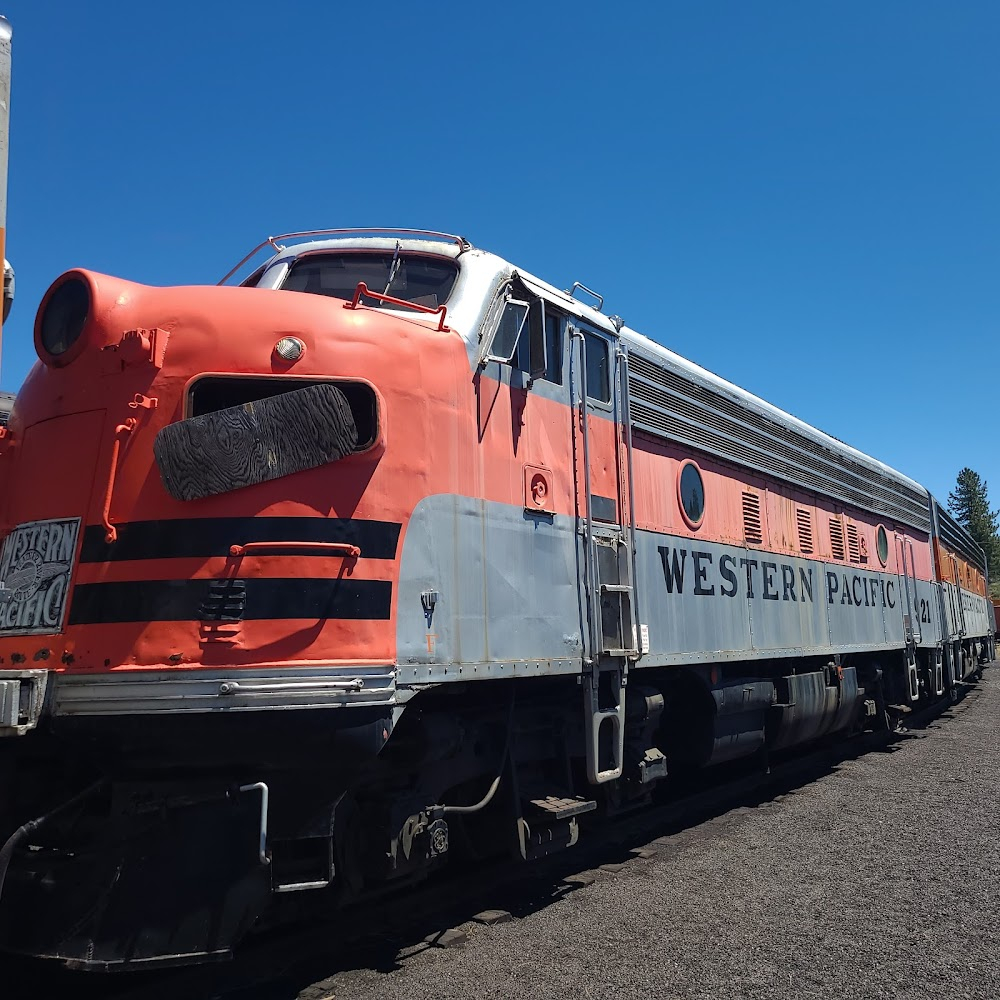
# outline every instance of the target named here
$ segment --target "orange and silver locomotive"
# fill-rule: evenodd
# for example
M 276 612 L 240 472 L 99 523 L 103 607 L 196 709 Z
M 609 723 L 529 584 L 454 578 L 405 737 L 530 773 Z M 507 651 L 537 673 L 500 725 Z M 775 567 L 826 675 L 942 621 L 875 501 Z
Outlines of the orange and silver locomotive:
M 567 294 L 454 236 L 383 229 L 294 234 L 264 243 L 269 258 L 239 286 L 154 288 L 80 270 L 59 277 L 42 300 L 34 329 L 38 356 L 0 441 L 3 482 L 0 622 L 0 948 L 91 967 L 188 960 L 227 953 L 248 930 L 309 899 L 333 904 L 423 876 L 454 854 L 475 858 L 510 851 L 529 859 L 569 846 L 598 818 L 642 804 L 659 788 L 717 763 L 894 722 L 914 706 L 947 696 L 994 655 L 984 555 L 920 485 L 631 331 L 582 285 Z

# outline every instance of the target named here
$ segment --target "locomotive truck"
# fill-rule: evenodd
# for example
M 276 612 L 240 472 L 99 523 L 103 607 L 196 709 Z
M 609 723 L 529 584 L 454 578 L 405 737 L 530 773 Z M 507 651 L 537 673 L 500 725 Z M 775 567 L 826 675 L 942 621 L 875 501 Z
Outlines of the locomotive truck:
M 713 765 L 897 723 L 915 708 L 951 696 L 995 655 L 984 553 L 921 485 L 630 329 L 583 285 L 565 292 L 456 236 L 412 230 L 332 230 L 275 237 L 260 246 L 267 259 L 238 285 L 154 288 L 79 269 L 60 276 L 41 300 L 34 329 L 37 356 L 0 441 L 0 522 L 0 948 L 92 969 L 225 956 L 248 931 L 309 900 L 330 908 L 424 878 L 456 856 L 468 862 L 509 852 L 528 860 L 571 846 L 601 819 L 641 806 L 674 783 L 707 780 Z

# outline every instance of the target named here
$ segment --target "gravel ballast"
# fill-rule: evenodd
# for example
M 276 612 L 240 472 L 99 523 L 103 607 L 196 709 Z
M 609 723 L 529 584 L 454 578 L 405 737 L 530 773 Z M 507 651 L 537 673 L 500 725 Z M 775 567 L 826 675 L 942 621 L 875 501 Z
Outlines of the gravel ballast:
M 653 842 L 617 871 L 599 869 L 563 897 L 507 922 L 465 924 L 452 947 L 419 947 L 387 968 L 359 967 L 332 975 L 302 991 L 301 997 L 420 998 L 628 997 L 733 998 L 984 998 L 1000 998 L 1000 855 L 996 846 L 1000 825 L 1000 667 L 994 667 L 961 703 L 925 729 L 904 735 L 889 749 L 845 761 L 815 781 L 753 807 L 739 808 Z

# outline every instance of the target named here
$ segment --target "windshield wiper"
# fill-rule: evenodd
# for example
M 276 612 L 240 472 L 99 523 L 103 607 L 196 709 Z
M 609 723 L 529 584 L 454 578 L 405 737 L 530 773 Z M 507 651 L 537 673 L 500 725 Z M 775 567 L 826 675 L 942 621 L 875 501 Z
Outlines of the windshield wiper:
M 401 244 L 397 239 L 396 243 L 394 255 L 391 263 L 389 277 L 382 294 L 384 295 L 388 294 L 390 288 L 397 275 L 401 261 L 400 252 L 401 254 Z

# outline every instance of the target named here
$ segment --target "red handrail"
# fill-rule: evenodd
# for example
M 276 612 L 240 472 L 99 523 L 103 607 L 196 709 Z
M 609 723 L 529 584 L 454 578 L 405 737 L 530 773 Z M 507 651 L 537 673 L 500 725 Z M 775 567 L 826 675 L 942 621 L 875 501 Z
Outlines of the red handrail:
M 139 421 L 134 417 L 130 417 L 114 428 L 114 435 L 109 474 L 102 506 L 102 523 L 105 529 L 105 540 L 107 544 L 112 544 L 117 540 L 118 534 L 117 529 L 110 520 L 110 511 L 116 478 L 119 457 L 121 446 L 121 436 L 125 434 L 131 434 L 138 425 Z M 132 402 L 132 406 L 138 405 Z
M 230 556 L 236 558 L 257 553 L 272 553 L 284 551 L 290 549 L 304 549 L 339 554 L 349 558 L 358 558 L 361 553 L 361 548 L 350 543 L 335 542 L 291 541 L 260 541 L 230 545 Z
M 354 296 L 351 302 L 344 303 L 344 308 L 356 309 L 363 295 L 377 300 L 408 308 L 424 313 L 440 316 L 438 327 L 438 332 L 449 332 L 450 328 L 444 325 L 447 309 L 445 305 L 433 308 L 370 290 L 364 282 L 359 282 L 355 290 Z

